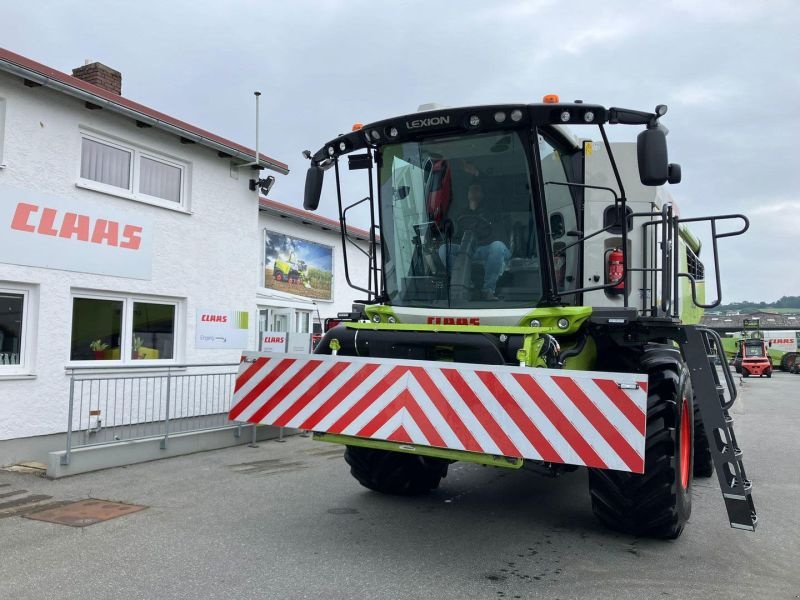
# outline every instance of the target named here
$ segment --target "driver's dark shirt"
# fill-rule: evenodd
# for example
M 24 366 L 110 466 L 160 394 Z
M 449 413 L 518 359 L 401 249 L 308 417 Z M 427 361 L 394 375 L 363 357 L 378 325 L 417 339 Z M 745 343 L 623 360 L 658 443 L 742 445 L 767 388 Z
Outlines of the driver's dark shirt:
M 476 241 L 481 245 L 489 243 L 495 240 L 501 240 L 498 230 L 497 221 L 499 221 L 497 213 L 492 211 L 488 207 L 489 205 L 484 198 L 481 203 L 476 209 L 472 209 L 468 206 L 456 216 L 455 221 L 457 228 L 455 233 L 456 239 L 461 239 L 464 232 L 464 228 L 458 228 L 458 220 L 460 217 L 473 216 L 483 219 L 492 225 L 491 230 L 486 232 L 481 235 L 481 225 L 477 224 L 477 231 L 474 231 Z

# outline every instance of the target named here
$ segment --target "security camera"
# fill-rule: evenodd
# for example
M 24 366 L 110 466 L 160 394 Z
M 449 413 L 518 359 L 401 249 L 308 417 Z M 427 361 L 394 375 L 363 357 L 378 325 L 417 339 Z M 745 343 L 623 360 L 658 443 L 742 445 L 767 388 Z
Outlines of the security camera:
M 260 193 L 266 196 L 269 193 L 273 186 L 275 182 L 275 176 L 269 176 L 262 179 L 251 179 L 249 182 L 249 189 L 254 192 L 256 188 L 260 188 Z
M 309 150 L 306 150 L 302 151 L 302 156 L 305 158 L 310 160 L 312 156 L 311 152 Z

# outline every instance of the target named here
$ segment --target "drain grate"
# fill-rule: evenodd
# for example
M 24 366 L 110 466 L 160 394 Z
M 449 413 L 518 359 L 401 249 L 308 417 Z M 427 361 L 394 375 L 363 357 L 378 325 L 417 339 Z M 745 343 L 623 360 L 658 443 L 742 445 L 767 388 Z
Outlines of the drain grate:
M 146 506 L 120 503 L 97 499 L 87 499 L 62 506 L 25 514 L 25 518 L 76 527 L 84 527 L 137 512 L 147 508 Z

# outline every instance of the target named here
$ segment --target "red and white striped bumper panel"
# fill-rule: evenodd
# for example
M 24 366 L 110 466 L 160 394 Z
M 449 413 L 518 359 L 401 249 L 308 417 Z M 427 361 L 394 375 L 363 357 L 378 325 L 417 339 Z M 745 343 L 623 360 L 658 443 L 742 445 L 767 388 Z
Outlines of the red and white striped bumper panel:
M 285 427 L 497 455 L 643 473 L 646 425 L 647 375 L 637 374 L 544 369 L 318 355 L 285 355 L 246 353 L 238 373 L 229 419 Z

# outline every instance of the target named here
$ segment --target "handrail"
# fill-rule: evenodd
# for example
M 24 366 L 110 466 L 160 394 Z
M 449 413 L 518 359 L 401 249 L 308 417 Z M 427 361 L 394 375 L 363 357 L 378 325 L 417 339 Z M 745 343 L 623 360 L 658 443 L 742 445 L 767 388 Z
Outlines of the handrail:
M 171 369 L 200 368 L 209 367 L 238 366 L 240 362 L 229 362 L 227 363 L 185 363 L 158 365 L 153 364 L 147 365 L 120 364 L 112 365 L 69 365 L 64 367 L 66 372 L 87 371 L 117 371 L 136 370 L 163 371 Z
M 724 350 L 721 338 L 718 332 L 712 329 L 705 327 L 697 327 L 698 331 L 705 333 L 710 341 L 713 340 L 713 344 L 716 355 L 719 357 L 730 396 L 729 401 L 720 403 L 724 411 L 731 408 L 738 396 L 738 391 L 733 380 Z

